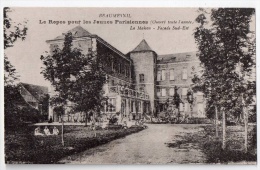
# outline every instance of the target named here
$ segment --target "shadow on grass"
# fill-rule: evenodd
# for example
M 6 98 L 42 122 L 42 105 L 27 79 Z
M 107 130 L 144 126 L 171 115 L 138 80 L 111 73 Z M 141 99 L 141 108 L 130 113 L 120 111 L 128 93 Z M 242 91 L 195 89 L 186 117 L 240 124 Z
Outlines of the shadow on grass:
M 234 130 L 228 131 L 228 135 L 227 139 L 226 148 L 224 151 L 222 148 L 222 142 L 221 138 L 214 137 L 215 129 L 210 126 L 204 126 L 204 130 L 193 133 L 187 133 L 182 136 L 178 136 L 176 140 L 172 143 L 166 143 L 168 147 L 172 148 L 183 149 L 200 149 L 204 154 L 206 158 L 206 163 L 220 163 L 224 164 L 243 161 L 255 162 L 257 161 L 256 148 L 256 127 L 250 128 L 249 138 L 249 142 L 248 151 L 246 154 L 243 149 L 244 141 L 243 136 L 241 136 L 241 130 Z
M 257 156 L 253 154 L 249 151 L 248 153 L 244 153 L 243 149 L 232 149 L 234 142 L 228 142 L 227 145 L 226 149 L 223 150 L 222 147 L 222 141 L 219 139 L 215 139 L 217 140 L 209 140 L 203 143 L 203 151 L 205 154 L 207 158 L 207 162 L 210 163 L 227 163 L 231 162 L 250 161 L 254 161 L 254 163 L 257 159 Z
M 65 128 L 65 132 L 66 132 L 64 136 L 65 146 L 61 146 L 61 136 L 33 136 L 33 128 L 16 129 L 13 131 L 5 131 L 5 162 L 9 164 L 19 163 L 20 164 L 48 164 L 55 163 L 62 158 L 69 155 L 81 152 L 88 149 L 107 143 L 113 140 L 127 136 L 127 135 L 141 131 L 144 128 L 138 127 L 126 129 L 108 130 L 97 130 L 97 137 L 94 137 L 94 132 L 89 129 L 89 127 L 69 127 L 69 126 Z

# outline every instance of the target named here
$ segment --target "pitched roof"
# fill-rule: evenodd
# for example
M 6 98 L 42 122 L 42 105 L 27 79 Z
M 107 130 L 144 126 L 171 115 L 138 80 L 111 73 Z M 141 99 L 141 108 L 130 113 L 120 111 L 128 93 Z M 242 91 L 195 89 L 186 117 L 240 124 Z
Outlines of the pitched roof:
M 157 61 L 157 65 L 158 64 L 172 63 L 179 62 L 196 61 L 198 60 L 198 58 L 196 55 L 196 52 L 188 52 L 184 53 L 180 53 L 170 54 L 162 55 L 158 55 Z
M 48 94 L 48 87 L 43 86 L 35 85 L 24 83 L 20 83 L 27 91 L 31 93 L 31 95 L 33 95 L 37 100 L 41 100 L 41 96 L 42 97 L 47 94 Z
M 54 39 L 45 41 L 47 42 L 47 43 L 58 40 L 64 40 L 65 36 L 66 33 L 71 32 L 73 37 L 73 38 L 86 37 L 96 38 L 98 41 L 102 43 L 109 48 L 113 50 L 120 55 L 128 59 L 130 58 L 124 54 L 120 51 L 104 40 L 100 37 L 95 34 L 92 34 L 87 31 L 87 30 L 80 26 L 78 26 L 57 37 Z
M 77 26 L 74 28 L 59 36 L 52 40 L 60 40 L 65 38 L 65 34 L 68 34 L 66 33 L 71 32 L 74 39 L 75 38 L 79 37 L 83 37 L 91 35 L 93 35 L 87 31 L 87 30 L 83 28 L 79 25 L 80 26 Z
M 17 87 L 10 87 L 6 86 L 4 90 L 5 90 L 5 94 L 7 94 L 9 99 L 11 99 L 10 102 L 11 100 L 12 104 L 17 105 L 19 107 L 25 107 L 29 106 L 29 105 L 22 96 L 19 91 Z
M 153 51 L 146 41 L 144 38 L 135 49 L 131 51 L 133 52 L 148 51 Z

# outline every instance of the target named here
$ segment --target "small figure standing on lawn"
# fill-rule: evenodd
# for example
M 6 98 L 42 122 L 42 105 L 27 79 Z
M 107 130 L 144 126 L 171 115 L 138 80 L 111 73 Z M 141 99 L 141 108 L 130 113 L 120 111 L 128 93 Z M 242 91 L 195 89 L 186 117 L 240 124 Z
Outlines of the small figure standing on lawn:
M 123 128 L 126 129 L 128 128 L 127 123 L 126 121 L 123 121 Z
M 135 113 L 132 113 L 132 115 L 133 119 L 131 120 L 135 120 L 136 118 L 136 117 Z
M 34 135 L 37 136 L 43 136 L 45 134 L 40 133 L 40 127 L 37 127 L 34 132 Z
M 45 135 L 50 136 L 48 135 L 52 135 L 49 130 L 47 126 L 46 125 L 44 131 Z
M 59 130 L 54 126 L 53 133 L 53 135 L 58 135 L 59 134 Z

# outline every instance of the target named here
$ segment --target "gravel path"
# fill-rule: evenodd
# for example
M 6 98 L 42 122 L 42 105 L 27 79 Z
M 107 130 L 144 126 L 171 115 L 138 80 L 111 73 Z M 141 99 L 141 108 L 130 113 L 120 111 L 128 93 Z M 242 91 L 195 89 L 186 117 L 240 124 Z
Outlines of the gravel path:
M 205 162 L 205 158 L 203 154 L 197 146 L 193 144 L 191 145 L 186 145 L 185 147 L 175 148 L 168 147 L 167 143 L 172 143 L 181 136 L 191 133 L 195 133 L 204 129 L 199 127 L 199 125 L 192 125 L 164 124 L 149 124 L 148 128 L 138 133 L 133 134 L 123 138 L 115 140 L 107 144 L 102 145 L 82 152 L 71 156 L 66 157 L 59 161 L 59 163 L 74 164 L 169 164 L 200 163 L 200 164 Z

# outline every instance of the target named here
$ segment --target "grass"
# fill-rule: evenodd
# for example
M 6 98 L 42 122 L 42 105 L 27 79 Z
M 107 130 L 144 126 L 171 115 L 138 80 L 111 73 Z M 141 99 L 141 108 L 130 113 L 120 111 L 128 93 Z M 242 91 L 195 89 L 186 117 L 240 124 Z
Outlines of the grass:
M 80 152 L 85 150 L 91 148 L 107 143 L 113 140 L 127 136 L 127 135 L 141 131 L 144 128 L 138 127 L 126 129 L 122 129 L 96 130 L 97 136 L 98 137 L 94 137 L 94 132 L 89 127 L 77 126 L 65 126 L 64 135 L 65 146 L 63 147 L 61 144 L 61 136 L 35 136 L 33 135 L 35 127 L 26 127 L 20 128 L 11 128 L 6 129 L 5 134 L 5 162 L 9 164 L 14 164 L 18 163 L 27 164 L 46 164 L 55 163 L 62 158 L 66 156 Z M 58 127 L 58 128 L 61 133 L 61 127 Z
M 222 150 L 222 129 L 219 129 L 219 137 L 215 137 L 215 130 L 214 126 L 210 125 L 202 125 L 196 128 L 200 128 L 204 129 L 196 133 L 188 133 L 182 136 L 178 136 L 178 139 L 173 143 L 167 143 L 168 147 L 187 149 L 194 147 L 194 149 L 200 149 L 204 154 L 206 158 L 206 163 L 218 163 L 227 164 L 244 161 L 249 162 L 256 162 L 257 158 L 256 151 L 256 126 L 249 126 L 248 145 L 248 153 L 244 153 L 244 128 L 241 126 L 228 126 L 227 128 L 226 149 Z

